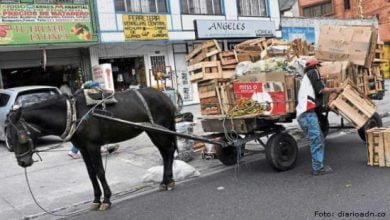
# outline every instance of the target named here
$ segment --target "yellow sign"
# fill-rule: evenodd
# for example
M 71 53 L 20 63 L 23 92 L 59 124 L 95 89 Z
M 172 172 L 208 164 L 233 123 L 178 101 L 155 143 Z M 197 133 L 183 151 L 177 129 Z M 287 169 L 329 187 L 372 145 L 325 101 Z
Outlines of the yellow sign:
M 124 15 L 122 16 L 125 40 L 163 40 L 168 39 L 167 21 L 167 17 L 163 15 Z

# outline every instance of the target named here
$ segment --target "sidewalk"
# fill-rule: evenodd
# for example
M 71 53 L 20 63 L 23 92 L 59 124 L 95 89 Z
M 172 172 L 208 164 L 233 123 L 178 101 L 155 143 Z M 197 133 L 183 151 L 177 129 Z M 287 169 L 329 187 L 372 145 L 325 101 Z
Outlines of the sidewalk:
M 60 214 L 65 214 L 88 209 L 93 196 L 93 191 L 83 160 L 74 160 L 67 156 L 67 152 L 72 146 L 67 142 L 59 151 L 41 154 L 44 162 L 36 162 L 32 167 L 28 168 L 28 174 L 32 190 L 41 206 L 50 211 Z M 143 184 L 141 178 L 146 172 L 148 168 L 161 164 L 161 158 L 156 148 L 144 133 L 138 137 L 129 141 L 120 143 L 119 151 L 107 156 L 107 179 L 113 194 L 112 199 L 114 203 L 124 197 L 132 195 L 135 191 L 157 189 L 158 185 Z M 4 146 L 0 146 L 0 159 L 3 163 L 0 167 L 0 219 L 22 219 L 26 217 L 44 219 L 55 219 L 56 217 L 44 214 L 42 210 L 38 208 L 31 197 L 24 176 L 24 170 L 17 165 L 14 154 L 7 151 Z M 189 163 L 201 172 L 201 176 L 226 167 L 217 160 L 202 160 L 198 153 L 194 160 Z M 243 161 L 265 157 L 256 153 L 263 151 L 259 144 L 249 143 L 247 146 L 250 150 L 250 155 L 243 158 Z M 298 141 L 302 135 L 296 122 L 285 125 Z M 383 100 L 378 102 L 378 112 L 382 114 L 390 111 L 390 103 Z M 189 111 L 194 113 L 196 119 L 199 115 L 199 104 L 184 107 L 183 112 Z M 42 140 L 42 145 L 54 144 L 59 138 L 48 137 Z M 201 126 L 198 122 L 193 133 L 198 134 L 202 133 Z M 339 122 L 338 117 L 333 114 L 329 117 L 331 123 Z M 103 153 L 103 163 L 106 164 L 106 157 Z M 390 88 L 388 79 L 386 88 Z

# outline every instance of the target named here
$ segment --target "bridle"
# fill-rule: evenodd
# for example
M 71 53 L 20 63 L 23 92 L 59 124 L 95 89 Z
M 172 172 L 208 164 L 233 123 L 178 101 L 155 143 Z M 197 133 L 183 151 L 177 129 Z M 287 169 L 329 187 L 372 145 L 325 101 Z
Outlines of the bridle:
M 18 159 L 22 158 L 28 155 L 32 155 L 34 152 L 34 147 L 33 149 L 34 144 L 32 139 L 31 139 L 29 130 L 27 129 L 27 125 L 28 123 L 21 119 L 19 121 L 23 128 L 23 131 L 20 130 L 10 119 L 9 124 L 14 127 L 17 133 L 17 141 L 21 144 L 26 144 L 28 141 L 28 149 L 26 152 L 22 153 L 16 153 L 15 151 L 15 157 Z
M 28 142 L 28 149 L 26 152 L 19 154 L 15 152 L 15 155 L 17 159 L 21 158 L 26 156 L 40 151 L 34 149 L 33 141 L 30 136 L 31 134 L 28 128 L 38 133 L 42 133 L 41 129 L 37 126 L 27 122 L 22 118 L 19 121 L 23 128 L 23 132 L 9 119 L 9 124 L 14 127 L 18 135 L 18 141 L 20 144 L 24 144 Z M 66 115 L 66 124 L 64 132 L 60 136 L 63 140 L 64 143 L 69 140 L 77 130 L 77 118 L 76 105 L 76 101 L 74 97 L 66 97 L 67 112 Z M 26 140 L 21 140 L 22 136 L 24 134 L 28 137 L 23 137 Z

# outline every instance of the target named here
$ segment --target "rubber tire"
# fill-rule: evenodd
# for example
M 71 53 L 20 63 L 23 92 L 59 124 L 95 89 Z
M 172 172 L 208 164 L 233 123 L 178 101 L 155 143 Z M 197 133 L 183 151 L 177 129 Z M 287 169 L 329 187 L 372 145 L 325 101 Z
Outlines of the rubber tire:
M 365 125 L 359 129 L 358 130 L 358 134 L 361 139 L 365 142 L 366 142 L 366 131 L 370 129 L 370 128 L 377 127 L 382 127 L 383 125 L 381 116 L 380 116 L 376 111 L 373 116 L 369 119 Z
M 245 150 L 245 145 L 244 143 L 241 147 L 241 154 L 238 158 L 238 153 L 237 149 L 233 146 L 222 147 L 218 145 L 214 145 L 216 151 L 216 155 L 217 157 L 224 165 L 229 166 L 237 164 L 237 160 L 238 161 L 242 158 L 244 150 Z M 221 140 L 224 141 L 228 141 L 223 137 Z
M 278 171 L 285 171 L 293 168 L 296 162 L 298 153 L 298 149 L 297 144 L 295 140 L 292 136 L 287 133 L 278 133 L 271 136 L 267 142 L 266 147 L 266 159 L 272 168 Z M 287 153 L 288 154 L 283 156 L 278 152 L 283 149 L 283 153 Z M 282 147 L 282 149 L 279 148 Z
M 8 140 L 8 133 L 6 128 L 4 133 L 5 137 L 5 141 L 4 142 L 6 147 L 9 152 L 14 152 L 14 147 L 11 145 L 10 144 Z

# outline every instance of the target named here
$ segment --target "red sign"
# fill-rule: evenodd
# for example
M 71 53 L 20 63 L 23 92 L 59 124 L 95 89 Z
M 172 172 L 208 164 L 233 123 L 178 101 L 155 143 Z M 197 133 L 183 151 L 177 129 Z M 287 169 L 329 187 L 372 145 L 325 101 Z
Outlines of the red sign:
M 260 103 L 269 105 L 271 110 L 263 114 L 276 115 L 281 115 L 286 114 L 287 110 L 286 99 L 286 95 L 284 91 L 275 91 L 273 84 L 278 82 L 270 82 L 266 83 L 256 82 L 238 82 L 234 84 L 234 92 L 237 99 L 246 98 L 254 100 Z M 279 88 L 283 88 L 283 86 L 279 86 Z

